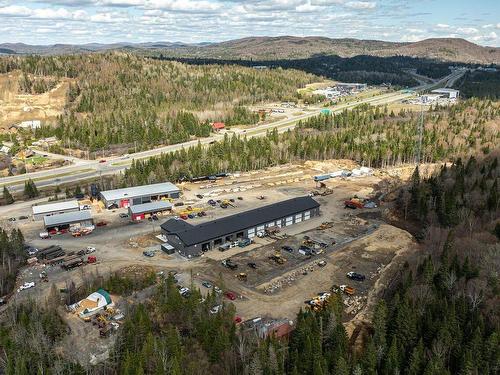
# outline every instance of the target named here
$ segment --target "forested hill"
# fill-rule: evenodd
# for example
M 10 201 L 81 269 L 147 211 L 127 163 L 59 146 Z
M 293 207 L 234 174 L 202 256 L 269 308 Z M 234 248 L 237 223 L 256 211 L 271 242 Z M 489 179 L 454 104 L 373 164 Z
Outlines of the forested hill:
M 78 45 L 61 44 L 49 46 L 39 46 L 7 43 L 0 44 L 0 48 L 4 53 L 33 54 L 55 54 L 84 53 L 107 50 L 123 50 L 143 52 L 160 52 L 169 56 L 199 58 L 266 60 L 308 58 L 320 55 L 336 55 L 342 57 L 352 57 L 360 55 L 367 55 L 380 57 L 397 56 L 417 57 L 436 60 L 466 63 L 495 64 L 500 64 L 500 49 L 495 47 L 484 47 L 459 38 L 432 38 L 414 42 L 391 42 L 375 40 L 362 40 L 350 38 L 338 39 L 314 36 L 303 37 L 289 36 L 278 36 L 276 37 L 250 37 L 216 43 L 191 44 L 163 42 L 141 43 L 90 44 Z
M 219 65 L 193 66 L 177 62 L 159 61 L 131 54 L 119 53 L 40 57 L 33 56 L 0 58 L 0 73 L 20 69 L 23 73 L 23 80 L 29 83 L 23 86 L 32 87 L 36 77 L 71 78 L 65 113 L 55 125 L 38 131 L 36 136 L 48 136 L 55 135 L 66 145 L 92 151 L 116 145 L 136 144 L 139 148 L 148 148 L 160 144 L 172 144 L 189 140 L 191 136 L 208 136 L 210 129 L 208 122 L 213 121 L 224 121 L 227 125 L 238 124 L 255 124 L 258 120 L 258 115 L 248 110 L 246 105 L 264 101 L 297 100 L 297 89 L 322 78 L 300 71 L 276 69 L 260 70 L 244 67 Z

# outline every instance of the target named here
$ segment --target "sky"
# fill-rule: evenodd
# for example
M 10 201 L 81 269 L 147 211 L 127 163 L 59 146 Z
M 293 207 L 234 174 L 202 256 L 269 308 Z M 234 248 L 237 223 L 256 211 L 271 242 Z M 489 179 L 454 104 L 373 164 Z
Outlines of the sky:
M 170 42 L 178 41 L 190 43 L 215 42 L 251 36 L 276 36 L 283 35 L 370 39 L 411 42 L 433 37 L 460 37 L 481 45 L 500 47 L 500 0 L 330 0 L 52 0 L 0 0 L 0 42 L 21 42 L 29 44 L 143 42 L 163 41 Z

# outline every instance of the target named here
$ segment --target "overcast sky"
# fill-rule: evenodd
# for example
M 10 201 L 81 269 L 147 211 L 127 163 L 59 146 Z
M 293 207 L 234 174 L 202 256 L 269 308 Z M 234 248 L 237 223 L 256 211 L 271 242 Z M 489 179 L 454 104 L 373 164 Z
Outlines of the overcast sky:
M 415 41 L 431 37 L 461 37 L 479 44 L 500 47 L 500 0 L 420 0 L 416 1 L 394 0 L 185 0 L 0 0 L 0 42 L 21 42 L 32 44 L 111 42 L 177 41 L 188 42 L 212 42 L 251 36 L 271 36 L 284 35 L 307 36 L 311 35 L 338 38 L 346 37 L 395 41 Z

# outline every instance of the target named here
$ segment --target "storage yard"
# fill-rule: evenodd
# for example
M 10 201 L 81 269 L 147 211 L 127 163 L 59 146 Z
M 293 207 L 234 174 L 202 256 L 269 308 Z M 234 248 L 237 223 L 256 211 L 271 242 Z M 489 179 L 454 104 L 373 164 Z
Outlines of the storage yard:
M 46 240 L 39 237 L 44 224 L 40 221 L 24 220 L 4 223 L 22 229 L 28 244 L 39 251 L 32 250 L 33 260 L 20 276 L 18 284 L 36 283 L 16 293 L 16 298 L 48 296 L 52 282 L 64 289 L 70 279 L 76 283 L 94 274 L 104 274 L 131 266 L 152 267 L 157 271 L 176 270 L 179 286 L 198 287 L 204 294 L 209 290 L 201 284 L 208 281 L 222 290 L 221 301 L 233 302 L 238 316 L 245 320 L 261 317 L 277 322 L 281 319 L 293 320 L 299 308 L 321 308 L 322 295 L 341 289 L 345 299 L 346 325 L 350 319 L 363 319 L 371 308 L 370 303 L 390 274 L 396 272 L 405 250 L 410 251 L 413 239 L 409 233 L 386 224 L 383 219 L 390 204 L 378 201 L 375 186 L 380 185 L 389 186 L 400 177 L 407 177 L 413 168 L 403 168 L 383 171 L 360 168 L 351 161 L 324 161 L 294 165 L 178 184 L 182 196 L 178 198 L 117 208 L 104 209 L 101 201 L 90 202 L 90 209 L 62 214 L 71 215 L 87 212 L 92 213 L 95 228 L 86 236 L 76 237 L 69 233 L 59 231 Z M 256 209 L 271 207 L 294 198 L 306 199 L 319 205 L 319 214 L 305 220 L 301 209 L 301 218 L 292 225 L 286 225 L 287 212 L 279 224 L 274 217 L 271 224 L 260 228 L 248 239 L 249 232 L 226 241 L 224 237 L 199 257 L 187 258 L 173 250 L 167 253 L 160 225 L 170 222 L 185 228 L 196 228 L 199 224 L 216 222 L 225 217 L 242 217 Z M 348 271 L 363 276 L 363 281 L 348 278 Z M 75 329 L 88 329 L 76 322 L 68 316 Z M 99 338 L 99 329 L 86 334 Z M 268 322 L 265 327 L 276 327 Z

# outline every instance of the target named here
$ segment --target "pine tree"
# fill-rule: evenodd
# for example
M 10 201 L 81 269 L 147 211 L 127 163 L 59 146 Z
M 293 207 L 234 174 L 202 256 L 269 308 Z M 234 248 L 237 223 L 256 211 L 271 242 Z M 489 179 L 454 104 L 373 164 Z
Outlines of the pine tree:
M 13 197 L 6 186 L 4 186 L 3 191 L 3 196 L 4 202 L 8 205 L 13 203 L 14 202 L 14 198 Z

